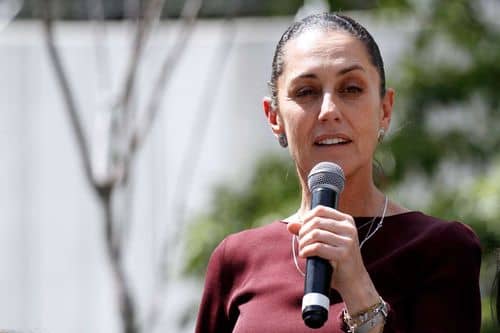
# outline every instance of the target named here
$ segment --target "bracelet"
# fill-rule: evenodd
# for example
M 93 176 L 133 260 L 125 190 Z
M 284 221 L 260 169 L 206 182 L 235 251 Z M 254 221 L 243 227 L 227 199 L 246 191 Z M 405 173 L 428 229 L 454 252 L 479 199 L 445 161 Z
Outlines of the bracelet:
M 378 325 L 378 324 L 383 323 L 385 324 L 386 318 L 382 312 L 379 312 L 371 319 L 364 323 L 359 326 L 356 327 L 353 332 L 356 333 L 367 333 L 372 329 Z
M 385 323 L 388 313 L 389 308 L 386 302 L 380 297 L 379 302 L 356 314 L 352 316 L 347 312 L 347 308 L 343 310 L 343 320 L 347 327 L 349 333 L 367 333 L 371 329 L 381 323 Z

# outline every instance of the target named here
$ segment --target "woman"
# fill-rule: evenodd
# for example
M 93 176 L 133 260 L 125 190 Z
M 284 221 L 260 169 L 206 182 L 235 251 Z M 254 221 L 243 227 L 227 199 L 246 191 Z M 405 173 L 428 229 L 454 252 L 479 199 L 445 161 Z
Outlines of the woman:
M 197 325 L 197 332 L 310 332 L 300 317 L 306 257 L 317 256 L 328 260 L 334 269 L 331 285 L 329 320 L 316 332 L 443 332 L 480 332 L 480 299 L 478 283 L 480 248 L 477 237 L 469 228 L 458 222 L 447 222 L 404 208 L 391 200 L 375 186 L 372 176 L 372 163 L 374 152 L 389 127 L 394 101 L 394 90 L 386 89 L 383 62 L 377 45 L 370 34 L 351 18 L 333 13 L 310 16 L 290 26 L 277 45 L 274 57 L 270 84 L 272 93 L 263 103 L 265 114 L 272 130 L 281 145 L 288 148 L 295 163 L 302 190 L 302 200 L 296 214 L 266 226 L 229 236 L 215 250 L 210 260 Z M 346 181 L 337 209 L 320 206 L 310 209 L 311 196 L 307 186 L 307 175 L 318 162 L 332 161 L 344 169 Z

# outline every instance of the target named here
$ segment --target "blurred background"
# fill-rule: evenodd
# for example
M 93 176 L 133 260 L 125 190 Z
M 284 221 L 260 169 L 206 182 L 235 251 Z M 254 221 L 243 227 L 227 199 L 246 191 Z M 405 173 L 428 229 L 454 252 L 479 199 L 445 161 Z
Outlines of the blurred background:
M 370 31 L 379 44 L 386 66 L 388 85 L 397 90 L 394 118 L 387 138 L 377 153 L 378 181 L 391 198 L 414 210 L 469 224 L 480 237 L 483 248 L 481 287 L 483 302 L 483 333 L 499 331 L 493 322 L 492 298 L 494 277 L 500 266 L 500 27 L 500 2 L 493 0 L 411 0 L 289 1 L 197 0 L 175 1 L 151 0 L 0 0 L 0 328 L 33 333 L 192 332 L 201 293 L 204 273 L 210 253 L 225 235 L 291 214 L 300 202 L 294 167 L 269 130 L 260 103 L 266 94 L 274 48 L 284 30 L 295 18 L 322 11 L 340 11 L 354 17 Z

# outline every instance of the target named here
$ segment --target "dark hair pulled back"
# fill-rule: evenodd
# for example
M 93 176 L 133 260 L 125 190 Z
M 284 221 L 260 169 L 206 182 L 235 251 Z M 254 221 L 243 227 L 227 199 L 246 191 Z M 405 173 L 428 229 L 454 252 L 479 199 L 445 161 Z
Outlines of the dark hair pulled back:
M 348 33 L 359 40 L 365 45 L 371 61 L 378 71 L 380 79 L 380 95 L 384 97 L 386 89 L 384 66 L 382 58 L 377 44 L 369 32 L 361 25 L 353 19 L 346 16 L 333 13 L 323 13 L 308 16 L 301 20 L 293 23 L 283 34 L 276 47 L 273 59 L 271 79 L 269 83 L 273 105 L 277 107 L 277 81 L 283 71 L 284 65 L 284 46 L 291 40 L 297 37 L 304 32 L 315 29 L 321 29 L 327 31 L 340 31 Z

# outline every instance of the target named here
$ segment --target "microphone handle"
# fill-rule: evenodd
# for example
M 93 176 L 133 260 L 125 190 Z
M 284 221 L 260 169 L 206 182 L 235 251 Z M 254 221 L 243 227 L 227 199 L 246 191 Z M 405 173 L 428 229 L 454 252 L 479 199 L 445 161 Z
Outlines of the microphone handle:
M 333 269 L 330 263 L 325 259 L 317 257 L 308 257 L 306 264 L 306 271 L 304 291 L 304 295 L 302 303 L 302 317 L 306 325 L 311 328 L 321 328 L 328 319 L 328 312 L 330 304 L 329 300 L 331 279 L 333 273 Z M 333 208 L 336 208 L 338 204 L 338 191 L 334 188 L 325 186 L 313 189 L 312 194 L 312 199 L 311 208 L 321 205 Z

